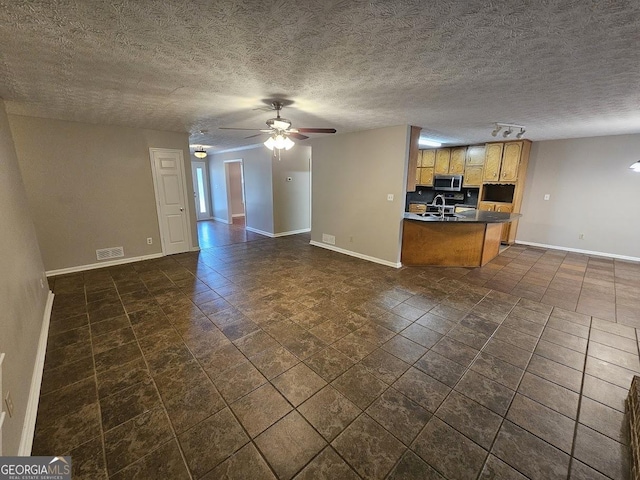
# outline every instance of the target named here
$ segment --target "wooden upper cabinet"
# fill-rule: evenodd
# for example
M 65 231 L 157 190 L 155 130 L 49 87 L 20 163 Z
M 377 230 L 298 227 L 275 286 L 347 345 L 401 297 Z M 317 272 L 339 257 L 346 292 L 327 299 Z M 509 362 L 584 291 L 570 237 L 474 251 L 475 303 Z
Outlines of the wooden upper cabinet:
M 451 149 L 451 155 L 449 165 L 449 174 L 455 174 L 462 175 L 464 172 L 466 156 L 467 147 L 456 147 Z
M 425 167 L 419 169 L 420 171 L 420 179 L 418 183 L 419 185 L 428 186 L 432 186 L 433 184 L 434 167 Z
M 479 187 L 482 183 L 483 166 L 473 165 L 467 165 L 464 171 L 463 184 L 464 187 Z
M 504 150 L 502 156 L 502 161 L 500 177 L 500 182 L 515 182 L 517 179 L 523 143 L 521 142 L 504 143 Z
M 434 172 L 436 175 L 441 174 L 448 174 L 451 155 L 451 148 L 437 149 L 436 152 L 435 168 Z
M 422 150 L 422 158 L 421 160 L 422 162 L 420 166 L 423 167 L 433 167 L 435 166 L 436 156 L 436 150 Z
M 485 159 L 485 145 L 476 145 L 467 147 L 466 162 L 467 165 L 473 165 L 480 166 L 484 165 Z
M 502 158 L 503 146 L 505 144 L 499 143 L 491 143 L 486 145 L 486 147 L 483 180 L 486 182 L 495 182 L 499 181 L 501 162 Z

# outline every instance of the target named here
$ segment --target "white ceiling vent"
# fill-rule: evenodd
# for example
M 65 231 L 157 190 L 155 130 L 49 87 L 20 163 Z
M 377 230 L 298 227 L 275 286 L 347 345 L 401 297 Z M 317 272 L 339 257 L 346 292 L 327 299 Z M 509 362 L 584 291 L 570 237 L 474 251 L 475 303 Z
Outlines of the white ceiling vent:
M 100 249 L 96 250 L 97 260 L 104 260 L 121 257 L 124 257 L 124 252 L 123 247 L 112 247 L 110 248 Z

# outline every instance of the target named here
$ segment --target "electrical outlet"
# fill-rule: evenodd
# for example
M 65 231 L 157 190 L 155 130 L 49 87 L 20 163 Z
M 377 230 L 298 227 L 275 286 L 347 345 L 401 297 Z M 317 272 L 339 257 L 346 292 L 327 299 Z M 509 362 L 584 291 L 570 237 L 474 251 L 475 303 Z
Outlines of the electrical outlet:
M 391 202 L 394 200 L 394 194 L 388 194 L 387 196 L 387 200 Z
M 147 243 L 148 245 L 152 245 L 153 241 L 152 237 L 148 237 L 147 239 Z
M 14 407 L 13 400 L 12 400 L 10 392 L 7 392 L 7 394 L 5 398 L 5 402 L 7 409 L 7 413 L 10 418 L 13 417 Z
M 550 199 L 550 194 L 545 194 L 544 196 L 544 200 L 547 201 Z
M 584 239 L 584 234 L 582 233 L 579 234 L 579 239 L 582 240 Z

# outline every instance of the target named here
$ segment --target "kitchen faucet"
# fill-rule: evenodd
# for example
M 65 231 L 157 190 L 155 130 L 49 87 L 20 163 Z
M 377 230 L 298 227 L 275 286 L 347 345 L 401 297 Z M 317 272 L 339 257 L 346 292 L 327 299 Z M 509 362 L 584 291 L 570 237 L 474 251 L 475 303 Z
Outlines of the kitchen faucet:
M 446 201 L 445 197 L 441 194 L 437 194 L 434 198 L 431 205 L 433 206 L 437 206 L 441 217 L 444 217 L 445 209 L 446 205 Z M 437 202 L 439 198 L 442 202 L 443 203 L 439 206 Z

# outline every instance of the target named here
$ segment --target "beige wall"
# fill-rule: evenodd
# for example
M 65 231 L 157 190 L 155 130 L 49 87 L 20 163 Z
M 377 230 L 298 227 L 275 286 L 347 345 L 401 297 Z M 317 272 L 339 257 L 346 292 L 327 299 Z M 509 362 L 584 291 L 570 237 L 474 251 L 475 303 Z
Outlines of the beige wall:
M 229 180 L 229 195 L 231 202 L 231 211 L 232 215 L 244 215 L 244 202 L 242 192 L 242 167 L 240 162 L 233 162 L 228 164 Z
M 274 211 L 274 233 L 278 234 L 310 229 L 311 158 L 311 147 L 298 144 L 290 150 L 281 152 L 280 158 L 272 158 L 273 205 Z M 286 180 L 291 177 L 291 181 Z
M 242 159 L 243 163 L 245 187 L 245 204 L 246 226 L 250 228 L 271 234 L 274 234 L 273 196 L 271 178 L 271 168 L 270 151 L 261 145 L 254 148 L 215 154 L 211 156 L 210 167 L 212 190 L 212 199 L 214 206 L 215 218 L 227 221 L 227 201 L 226 182 L 224 170 L 224 160 Z
M 193 190 L 187 134 L 83 123 L 11 115 L 9 119 L 45 266 L 48 271 L 97 263 L 95 249 L 124 246 L 125 257 L 136 257 L 160 253 L 161 248 L 149 151 L 149 147 L 179 149 L 183 150 L 188 199 L 193 199 Z M 192 227 L 192 246 L 198 246 L 193 202 L 187 205 Z M 146 237 L 154 238 L 154 245 L 147 245 Z
M 0 99 L 0 206 L 0 222 L 1 228 L 0 241 L 0 353 L 6 354 L 3 366 L 2 379 L 3 394 L 10 392 L 15 406 L 14 417 L 5 419 L 2 433 L 3 455 L 17 455 L 19 447 L 39 339 L 48 291 L 43 265 L 22 179 L 3 101 Z M 1 410 L 5 410 L 3 401 Z
M 312 165 L 312 241 L 322 242 L 322 233 L 334 235 L 336 239 L 336 247 L 397 265 L 400 261 L 400 249 L 401 227 L 404 209 L 410 126 L 399 126 L 318 138 L 311 141 L 313 156 Z M 387 201 L 387 194 L 394 194 L 393 202 Z
M 640 134 L 533 142 L 522 207 L 523 216 L 520 220 L 516 241 L 533 243 L 631 257 L 640 259 L 640 224 L 636 210 L 640 202 L 640 173 L 636 173 L 628 168 L 633 162 L 640 159 Z M 544 194 L 550 194 L 550 200 L 544 201 Z M 584 234 L 584 239 L 579 239 L 579 234 Z

